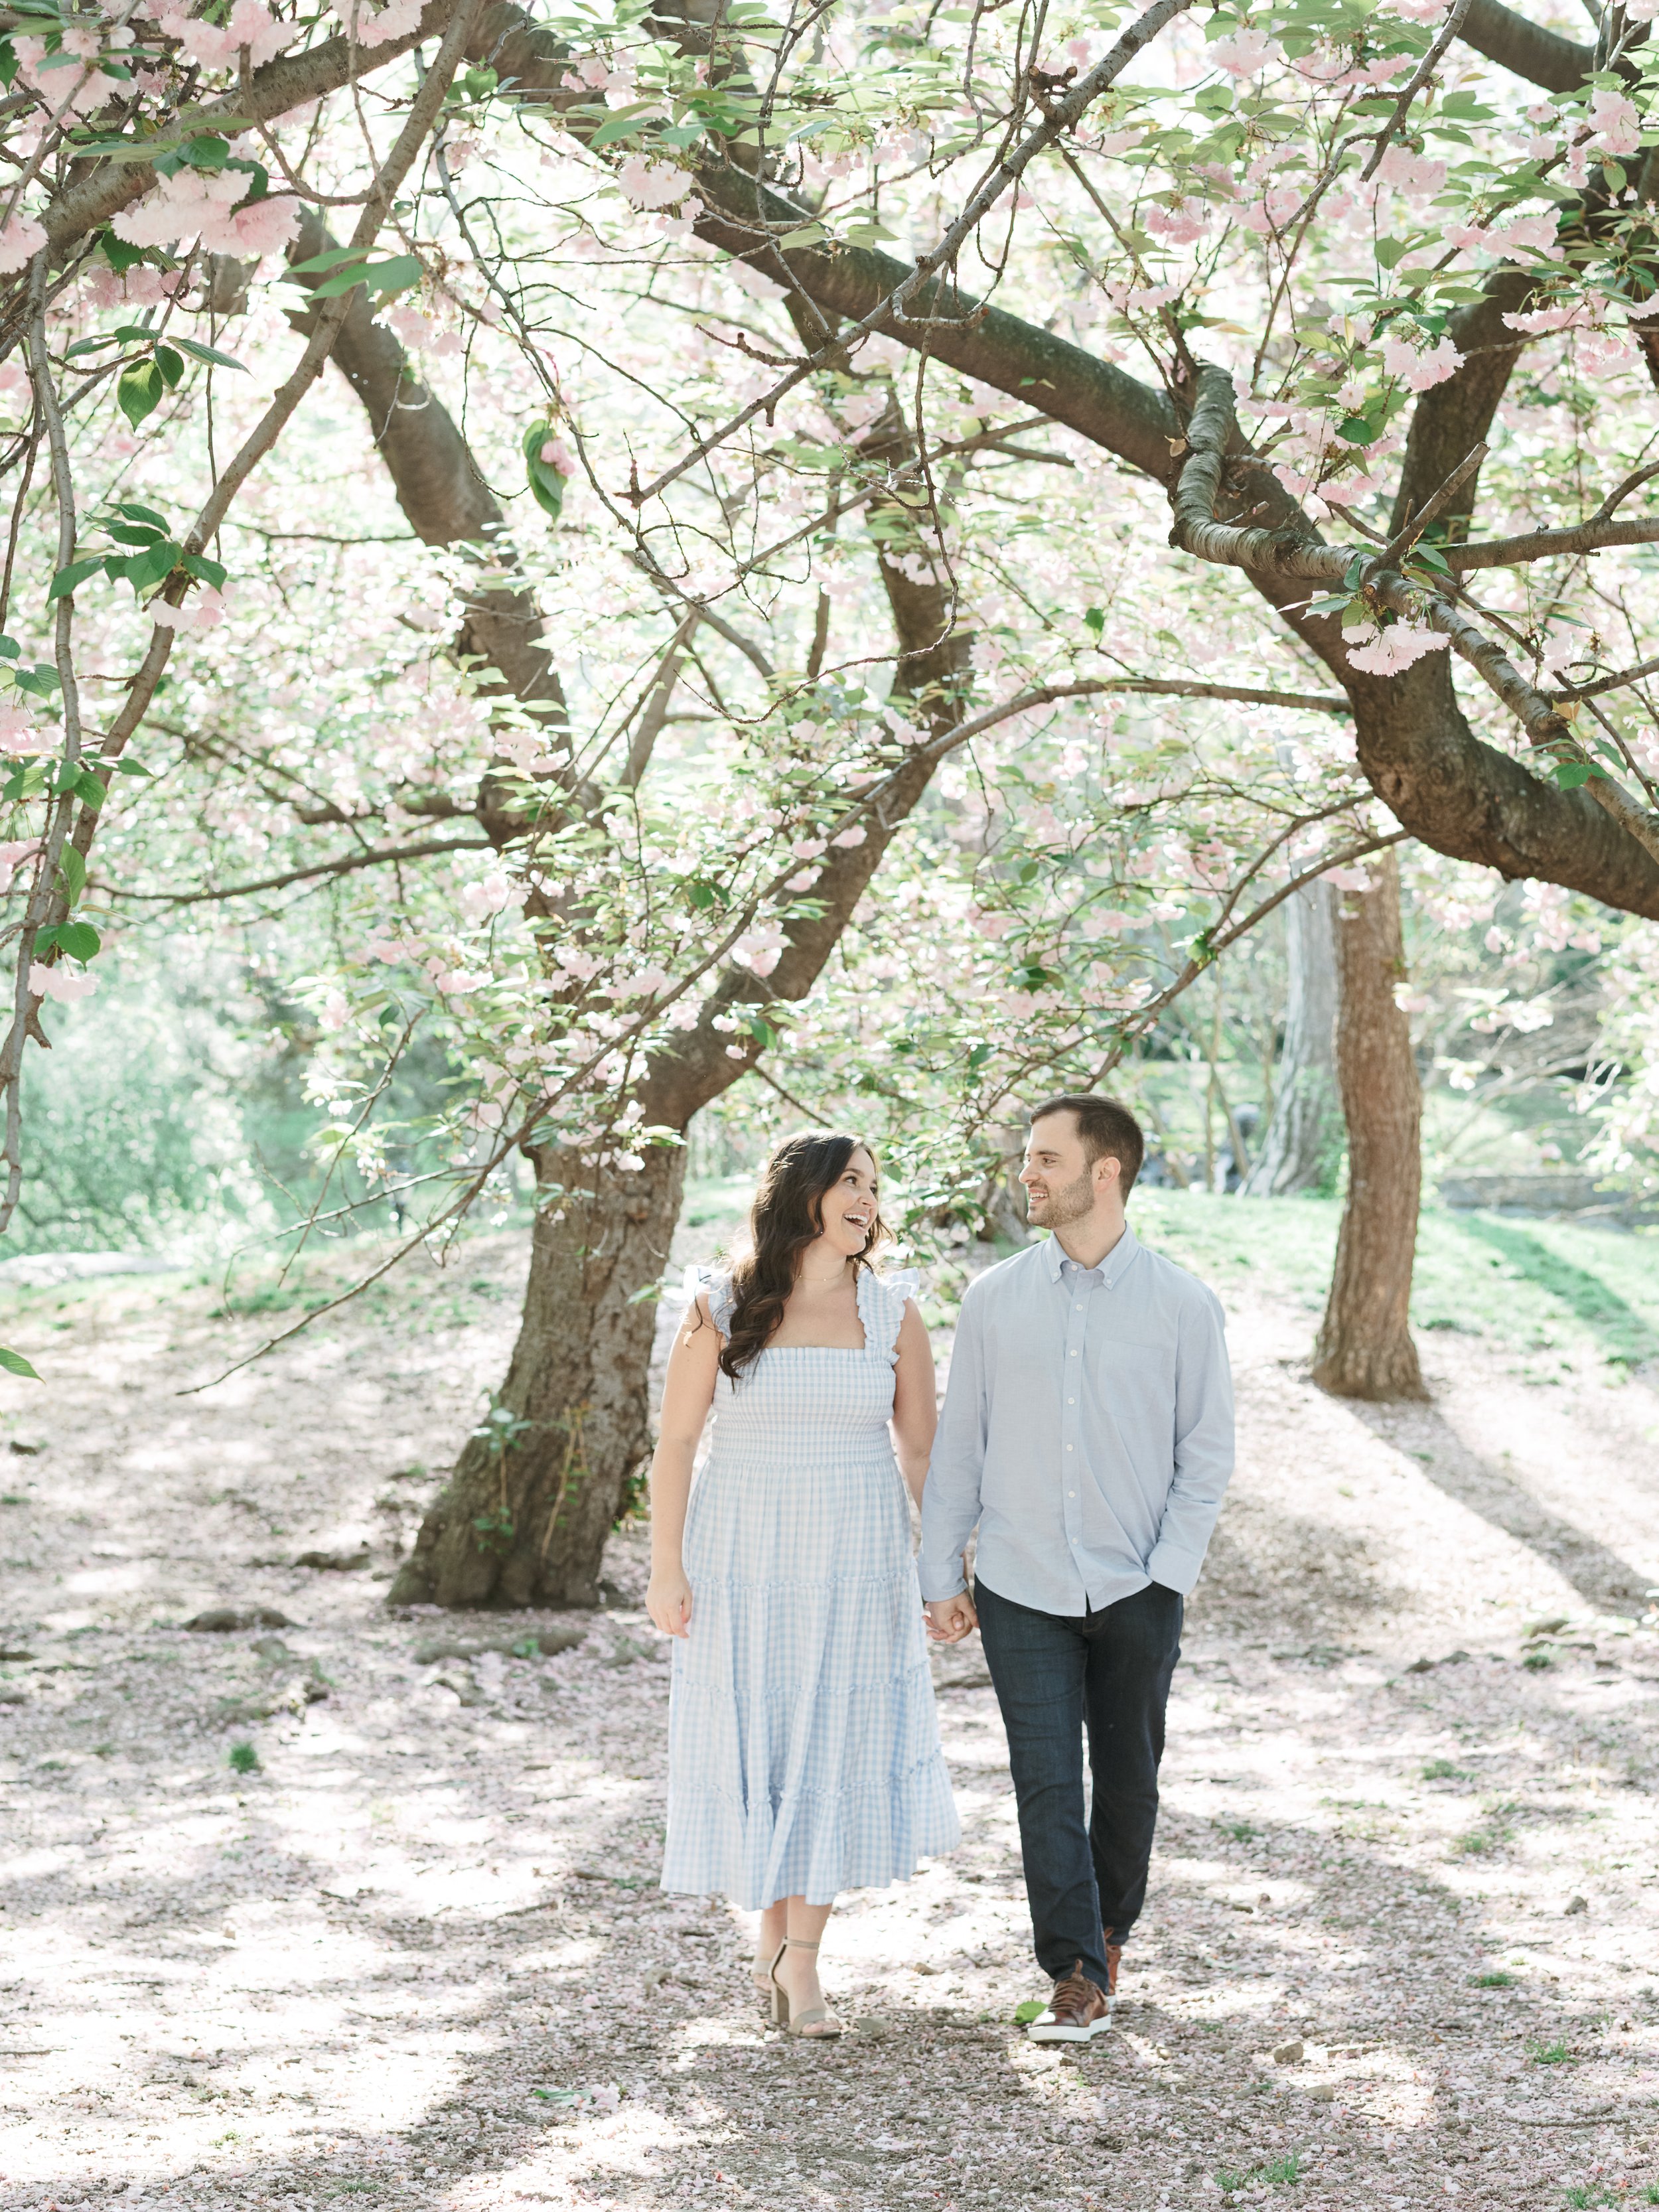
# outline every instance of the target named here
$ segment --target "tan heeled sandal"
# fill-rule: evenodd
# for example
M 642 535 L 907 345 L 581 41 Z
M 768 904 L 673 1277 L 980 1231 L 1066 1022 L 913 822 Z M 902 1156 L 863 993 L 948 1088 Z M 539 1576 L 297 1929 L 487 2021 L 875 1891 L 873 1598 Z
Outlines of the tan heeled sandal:
M 818 1942 L 785 1937 L 773 1960 L 769 1977 L 772 2024 L 800 2039 L 825 2040 L 840 2037 L 845 2031 L 843 2023 L 827 2006 L 819 2005 L 793 2014 L 788 1994 L 776 1980 L 776 1971 L 789 1947 L 818 1950 Z

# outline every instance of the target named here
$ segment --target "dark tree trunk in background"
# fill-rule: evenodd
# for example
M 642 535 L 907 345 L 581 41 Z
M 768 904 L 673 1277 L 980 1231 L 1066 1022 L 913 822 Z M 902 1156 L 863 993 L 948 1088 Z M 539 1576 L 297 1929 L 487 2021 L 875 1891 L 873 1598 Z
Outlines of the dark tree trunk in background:
M 508 1371 L 490 1415 L 466 1443 L 448 1486 L 427 1512 L 413 1553 L 395 1579 L 389 1601 L 470 1606 L 586 1606 L 597 1602 L 599 1559 L 629 1479 L 643 1464 L 651 1445 L 645 1387 L 658 1305 L 640 1294 L 662 1278 L 683 1199 L 684 1149 L 649 1147 L 641 1172 L 586 1170 L 568 1154 L 550 1149 L 536 1154 L 539 1202 L 522 1322 Z
M 1327 1310 L 1315 1352 L 1314 1380 L 1334 1395 L 1376 1401 L 1427 1396 L 1407 1322 L 1420 1194 L 1421 1092 L 1407 1016 L 1395 1003 L 1395 989 L 1405 977 L 1397 863 L 1392 851 L 1372 861 L 1372 889 L 1341 896 L 1336 921 L 1338 979 L 1337 1062 L 1349 1147 L 1349 1182 Z
M 1242 1187 L 1242 1195 L 1277 1196 L 1328 1187 L 1341 1150 L 1342 1121 L 1336 1070 L 1337 968 L 1334 889 L 1324 880 L 1315 880 L 1291 895 L 1285 903 L 1288 979 L 1285 1033 L 1272 1113 L 1256 1161 Z

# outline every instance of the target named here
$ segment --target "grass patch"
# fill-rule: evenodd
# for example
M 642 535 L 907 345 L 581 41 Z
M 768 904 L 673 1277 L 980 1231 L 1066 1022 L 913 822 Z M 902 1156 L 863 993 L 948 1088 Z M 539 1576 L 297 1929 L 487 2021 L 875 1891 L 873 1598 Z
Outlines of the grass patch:
M 1474 1978 L 1472 1985 L 1480 1988 L 1503 1988 L 1515 1985 L 1517 1977 L 1501 1969 L 1480 1974 Z
M 1577 1346 L 1626 1368 L 1659 1358 L 1659 1267 L 1655 1267 L 1656 1232 L 1619 1231 L 1568 1221 L 1519 1223 L 1504 1218 L 1451 1211 L 1430 1204 L 1420 1218 L 1412 1310 L 1413 1326 L 1485 1337 L 1499 1344 L 1567 1352 Z M 1224 1284 L 1249 1272 L 1312 1308 L 1322 1305 L 1330 1275 L 1341 1204 L 1335 1199 L 1247 1200 L 1149 1188 L 1132 1200 L 1133 1223 L 1142 1239 L 1194 1271 Z
M 1234 1820 L 1218 1822 L 1222 1832 L 1236 1843 L 1244 1844 L 1255 1840 L 1260 1832 L 1248 1820 Z
M 1420 1778 L 1425 1781 L 1468 1778 L 1467 1774 L 1450 1759 L 1444 1758 L 1438 1758 L 1426 1763 L 1420 1770 Z
M 1595 1255 L 1602 1265 L 1594 1271 L 1547 1243 L 1541 1234 L 1504 1220 L 1478 1215 L 1471 1218 L 1470 1232 L 1514 1267 L 1523 1279 L 1542 1290 L 1593 1334 L 1605 1358 L 1615 1364 L 1635 1367 L 1659 1355 L 1659 1329 L 1607 1282 L 1605 1255 Z
M 1231 2195 L 1255 2185 L 1291 2185 L 1301 2179 L 1301 2154 L 1293 2153 L 1247 2170 L 1218 2169 L 1214 2175 L 1215 2182 L 1223 2193 Z
M 1571 2047 L 1565 2040 L 1557 2039 L 1547 2044 L 1529 2044 L 1526 2045 L 1527 2054 L 1534 2062 L 1541 2065 L 1553 2065 L 1570 2062 L 1571 2056 Z
M 1556 1662 L 1553 1655 L 1544 1651 L 1534 1650 L 1525 1654 L 1522 1662 L 1523 1668 L 1529 1671 L 1543 1671 L 1553 1668 Z
M 1474 1856 L 1489 1856 L 1502 1851 L 1513 1832 L 1506 1827 L 1488 1827 L 1473 1830 L 1455 1839 L 1452 1848 L 1458 1855 Z
M 232 1746 L 228 1756 L 228 1764 L 233 1771 L 239 1775 L 247 1775 L 258 1771 L 260 1768 L 260 1762 L 256 1748 L 250 1743 L 243 1742 Z

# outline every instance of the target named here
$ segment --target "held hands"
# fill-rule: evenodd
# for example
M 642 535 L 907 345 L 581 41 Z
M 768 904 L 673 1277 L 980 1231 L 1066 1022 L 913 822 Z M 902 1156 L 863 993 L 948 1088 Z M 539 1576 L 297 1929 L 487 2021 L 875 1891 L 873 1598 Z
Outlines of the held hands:
M 977 1615 L 970 1596 L 964 1591 L 949 1598 L 927 1602 L 925 1607 L 929 1638 L 934 1641 L 948 1644 L 958 1642 L 977 1627 Z
M 672 1636 L 687 1638 L 692 1614 L 692 1591 L 682 1568 L 653 1566 L 645 1601 L 651 1619 L 659 1630 Z

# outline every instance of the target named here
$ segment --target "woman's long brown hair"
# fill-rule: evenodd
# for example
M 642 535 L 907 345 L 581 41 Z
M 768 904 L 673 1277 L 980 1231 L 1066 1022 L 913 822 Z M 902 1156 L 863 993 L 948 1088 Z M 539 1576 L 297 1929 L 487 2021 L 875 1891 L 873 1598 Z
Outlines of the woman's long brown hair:
M 795 1286 L 799 1255 L 823 1232 L 823 1201 L 841 1179 L 854 1152 L 862 1150 L 875 1162 L 874 1152 L 860 1136 L 839 1132 L 793 1136 L 780 1146 L 763 1172 L 750 1212 L 751 1250 L 732 1270 L 732 1310 L 726 1340 L 719 1356 L 719 1367 L 735 1382 L 753 1362 L 781 1325 L 786 1302 Z M 878 1211 L 856 1267 L 868 1267 L 870 1254 L 890 1234 Z

